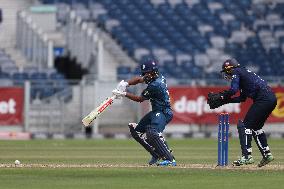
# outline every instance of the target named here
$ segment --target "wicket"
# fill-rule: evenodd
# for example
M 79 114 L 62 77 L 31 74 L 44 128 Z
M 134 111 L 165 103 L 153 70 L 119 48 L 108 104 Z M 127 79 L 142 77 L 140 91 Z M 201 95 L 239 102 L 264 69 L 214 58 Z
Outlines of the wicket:
M 227 166 L 228 164 L 228 151 L 229 133 L 229 114 L 227 113 L 222 113 L 220 114 L 219 115 L 219 119 L 218 136 L 218 166 Z

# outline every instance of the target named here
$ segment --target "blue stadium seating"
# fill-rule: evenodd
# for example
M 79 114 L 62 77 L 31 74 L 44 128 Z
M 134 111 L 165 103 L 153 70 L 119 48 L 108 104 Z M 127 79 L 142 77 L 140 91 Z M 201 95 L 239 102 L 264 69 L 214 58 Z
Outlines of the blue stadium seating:
M 253 4 L 252 0 L 240 0 L 236 1 L 226 0 L 200 0 L 199 3 L 189 6 L 186 1 L 173 5 L 168 1 L 156 5 L 152 4 L 150 0 L 85 0 L 81 1 L 53 0 L 42 0 L 43 3 L 64 3 L 71 4 L 73 9 L 78 9 L 78 3 L 84 4 L 85 7 L 91 7 L 90 4 L 95 3 L 101 3 L 108 12 L 99 16 L 96 21 L 101 27 L 105 28 L 105 23 L 110 19 L 115 19 L 119 20 L 121 24 L 108 31 L 118 42 L 128 54 L 138 61 L 142 60 L 135 57 L 135 50 L 139 48 L 145 48 L 150 50 L 149 56 L 155 56 L 154 51 L 157 48 L 162 48 L 167 50 L 169 55 L 173 57 L 174 61 L 163 62 L 164 68 L 160 68 L 171 76 L 178 78 L 187 78 L 216 77 L 217 71 L 213 73 L 204 73 L 204 68 L 196 66 L 194 61 L 189 63 L 177 64 L 175 57 L 179 53 L 189 54 L 193 56 L 206 53 L 207 49 L 214 48 L 210 40 L 213 36 L 222 36 L 225 40 L 225 47 L 221 52 L 235 57 L 244 65 L 255 65 L 260 67 L 259 74 L 264 75 L 283 75 L 282 70 L 278 69 L 276 65 L 284 59 L 283 48 L 284 40 L 284 36 L 280 36 L 277 40 L 279 44 L 279 48 L 273 48 L 267 47 L 259 35 L 261 31 L 271 31 L 275 39 L 275 31 L 284 31 L 284 24 L 278 24 L 274 25 L 268 21 L 264 24 L 255 26 L 257 20 L 265 19 L 268 15 L 276 13 L 280 16 L 280 20 L 284 20 L 284 3 L 278 3 L 273 6 L 263 3 Z M 232 35 L 234 31 L 238 31 L 245 27 L 256 35 L 248 37 L 245 42 L 241 44 L 237 41 L 232 42 L 228 40 Z M 211 25 L 212 31 L 206 31 L 203 35 L 199 30 L 199 26 Z M 132 72 L 130 68 L 121 67 L 117 70 L 119 74 L 124 73 Z M 210 3 L 221 3 L 222 6 L 213 11 L 210 7 Z M 226 14 L 231 14 L 234 18 L 226 22 L 221 18 Z M 134 74 L 138 71 L 134 69 Z
M 15 85 L 20 86 L 24 86 L 24 82 L 29 79 L 29 75 L 26 73 L 19 73 L 17 72 L 13 74 L 12 77 L 13 80 Z
M 2 72 L 0 74 L 0 79 L 10 79 L 10 75 L 8 73 Z
M 36 98 L 44 98 L 49 97 L 56 94 L 69 88 L 67 81 L 63 75 L 59 73 L 54 69 L 44 69 L 43 71 L 39 71 L 39 68 L 32 66 L 26 66 L 21 73 L 18 68 L 14 62 L 4 51 L 0 49 L 0 80 L 6 79 L 11 81 L 11 85 L 13 84 L 17 86 L 24 86 L 24 82 L 27 80 L 31 81 L 31 96 L 32 100 Z M 72 92 L 68 90 L 68 93 L 64 93 L 60 98 L 63 96 L 63 98 L 70 98 Z

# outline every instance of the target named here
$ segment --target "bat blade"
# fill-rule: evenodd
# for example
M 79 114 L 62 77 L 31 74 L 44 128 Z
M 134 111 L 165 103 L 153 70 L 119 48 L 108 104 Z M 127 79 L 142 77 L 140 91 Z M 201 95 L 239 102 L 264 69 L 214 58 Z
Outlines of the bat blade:
M 92 111 L 85 117 L 82 120 L 83 125 L 86 127 L 88 127 L 92 122 L 94 120 L 102 114 L 113 102 L 116 97 L 115 95 L 110 97 L 109 97 L 104 101 L 97 107 Z

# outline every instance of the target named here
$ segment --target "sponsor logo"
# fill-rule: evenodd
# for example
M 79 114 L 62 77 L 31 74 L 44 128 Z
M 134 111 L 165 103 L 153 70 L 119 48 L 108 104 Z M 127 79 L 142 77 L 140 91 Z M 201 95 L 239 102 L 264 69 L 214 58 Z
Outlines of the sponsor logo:
M 209 113 L 219 113 L 223 112 L 234 113 L 240 113 L 241 111 L 241 107 L 239 103 L 233 103 L 224 105 L 216 109 L 211 110 L 208 104 L 207 105 L 206 97 L 204 96 L 199 96 L 195 99 L 187 99 L 187 97 L 186 96 L 182 96 L 179 100 L 176 100 L 173 104 L 173 108 L 175 112 L 180 113 L 184 113 L 195 114 L 199 116 Z
M 16 112 L 16 101 L 14 99 L 10 99 L 7 101 L 0 101 L 0 114 L 15 114 Z
M 278 118 L 283 118 L 284 116 L 284 93 L 277 93 L 275 94 L 277 98 L 277 104 L 275 108 L 272 113 L 272 115 Z

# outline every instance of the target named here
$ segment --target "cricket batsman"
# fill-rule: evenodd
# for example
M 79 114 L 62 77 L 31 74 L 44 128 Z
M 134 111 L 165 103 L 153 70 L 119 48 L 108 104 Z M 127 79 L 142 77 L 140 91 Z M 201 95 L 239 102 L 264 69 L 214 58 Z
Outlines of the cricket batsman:
M 251 71 L 243 67 L 234 59 L 228 59 L 223 63 L 221 72 L 224 78 L 231 81 L 231 86 L 229 90 L 226 90 L 219 93 L 208 93 L 208 103 L 211 109 L 214 109 L 228 103 L 239 103 L 244 102 L 247 98 L 251 98 L 253 101 L 253 103 L 249 109 L 243 121 L 239 120 L 237 126 L 242 154 L 239 160 L 233 162 L 233 165 L 238 166 L 255 163 L 252 156 L 252 149 L 251 142 L 253 137 L 256 143 L 263 158 L 258 165 L 259 168 L 269 163 L 274 160 L 274 158 L 271 152 L 267 142 L 267 138 L 263 129 L 264 124 L 267 119 L 276 106 L 277 100 L 275 95 L 272 90 L 263 79 Z M 239 91 L 240 91 L 240 96 L 236 97 L 231 97 Z
M 131 100 L 137 102 L 142 102 L 146 100 L 150 100 L 152 108 L 152 110 L 143 117 L 138 124 L 134 123 L 129 123 L 129 129 L 132 136 L 135 140 L 139 143 L 150 153 L 152 157 L 150 161 L 149 160 L 149 165 L 157 164 L 159 166 L 176 166 L 176 162 L 169 148 L 165 139 L 162 135 L 166 125 L 171 121 L 173 117 L 173 112 L 170 103 L 169 92 L 167 88 L 166 79 L 159 73 L 157 63 L 155 60 L 148 60 L 141 64 L 141 76 L 132 78 L 127 82 L 123 80 L 119 83 L 116 89 L 111 92 L 118 97 L 126 97 Z M 126 88 L 132 85 L 136 85 L 140 83 L 146 83 L 147 87 L 139 97 L 131 93 L 126 92 Z M 146 137 L 142 137 L 145 133 Z

